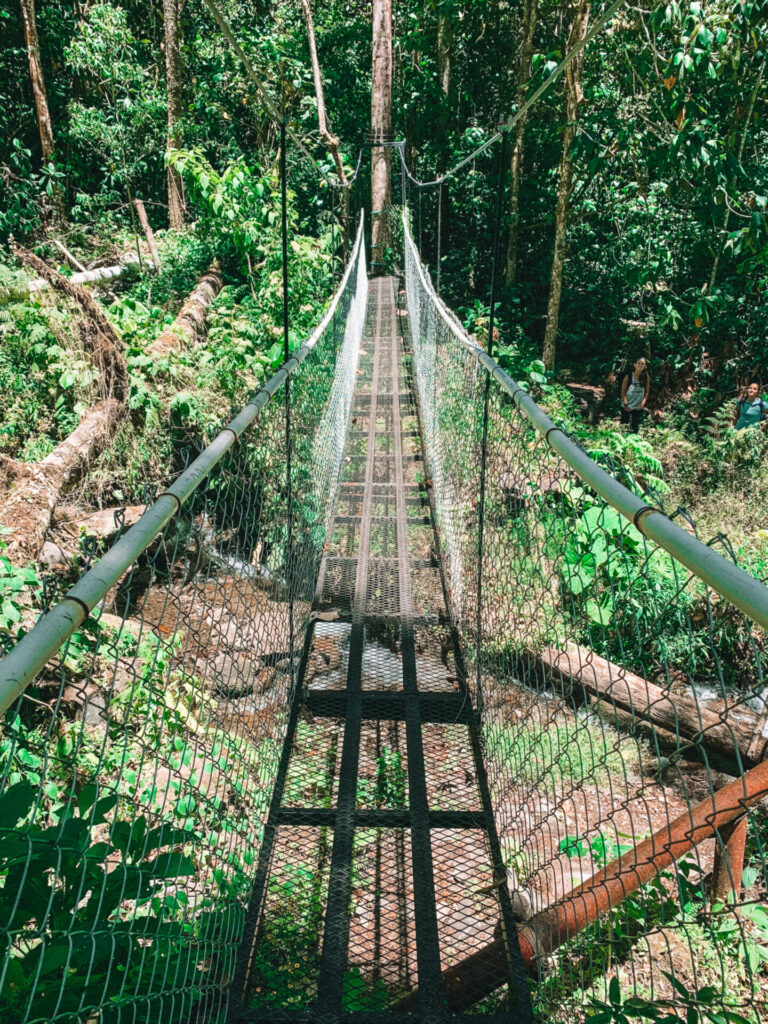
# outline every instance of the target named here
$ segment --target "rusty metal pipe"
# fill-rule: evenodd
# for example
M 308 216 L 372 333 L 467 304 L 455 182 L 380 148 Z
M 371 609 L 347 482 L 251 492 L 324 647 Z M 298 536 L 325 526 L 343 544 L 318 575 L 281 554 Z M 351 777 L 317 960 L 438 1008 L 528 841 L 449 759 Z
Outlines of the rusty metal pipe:
M 727 902 L 732 891 L 738 895 L 741 885 L 747 835 L 747 818 L 745 814 L 743 817 L 718 830 L 712 876 L 709 893 L 713 902 Z
M 537 914 L 517 933 L 523 961 L 529 973 L 536 974 L 538 958 L 549 954 L 625 899 L 698 844 L 718 833 L 728 846 L 728 835 L 746 837 L 745 810 L 768 795 L 768 761 L 765 761 L 708 797 L 601 870 L 558 902 Z M 508 975 L 505 941 L 499 938 L 442 974 L 448 1007 L 456 1012 L 468 1009 L 499 986 Z M 416 1005 L 417 993 L 413 992 L 396 1002 L 396 1009 L 407 1009 Z M 728 880 L 730 890 L 737 866 L 735 855 Z
M 684 813 L 596 874 L 562 900 L 533 917 L 522 931 L 537 955 L 546 955 L 621 902 L 694 847 L 743 815 L 745 810 L 768 794 L 768 760 L 757 766 Z

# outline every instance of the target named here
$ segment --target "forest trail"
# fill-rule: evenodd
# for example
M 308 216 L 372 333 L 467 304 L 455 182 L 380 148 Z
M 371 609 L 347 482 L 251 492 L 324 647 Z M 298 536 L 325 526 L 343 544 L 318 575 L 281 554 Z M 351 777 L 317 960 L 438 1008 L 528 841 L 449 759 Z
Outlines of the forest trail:
M 509 946 L 508 967 L 486 990 L 509 986 L 510 998 L 498 1021 L 530 1020 L 529 998 L 481 750 L 478 723 L 466 683 L 462 657 L 449 626 L 435 524 L 423 486 L 422 440 L 412 379 L 404 294 L 398 303 L 397 278 L 377 277 L 371 283 L 339 489 L 315 593 L 316 622 L 305 643 L 303 684 L 293 711 L 265 831 L 251 904 L 254 912 L 244 941 L 240 975 L 251 1007 L 235 1020 L 317 1019 L 392 1007 L 393 994 L 417 993 L 387 1013 L 387 1020 L 441 1017 L 447 1005 L 442 973 L 492 943 L 500 912 Z M 309 866 L 324 915 L 283 961 L 280 1007 L 275 1007 L 275 957 L 293 924 L 284 904 L 297 859 Z M 331 657 L 338 663 L 331 674 L 313 675 L 314 661 Z

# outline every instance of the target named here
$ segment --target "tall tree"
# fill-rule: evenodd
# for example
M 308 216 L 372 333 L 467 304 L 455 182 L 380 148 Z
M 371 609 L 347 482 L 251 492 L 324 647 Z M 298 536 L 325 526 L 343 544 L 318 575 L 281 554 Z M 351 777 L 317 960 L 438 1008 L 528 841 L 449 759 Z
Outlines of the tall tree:
M 42 67 L 36 20 L 35 0 L 20 0 L 27 47 L 30 75 L 36 109 L 43 161 L 47 164 L 54 160 L 55 146 L 51 119 Z M 65 213 L 61 194 L 56 184 L 53 194 L 54 202 L 59 216 L 63 218 Z
M 179 149 L 182 143 L 180 125 L 182 103 L 178 0 L 163 0 L 167 99 L 167 144 L 169 149 Z M 167 170 L 169 221 L 171 229 L 181 229 L 184 225 L 184 216 L 181 177 L 170 163 Z
M 372 88 L 371 111 L 372 165 L 371 199 L 372 203 L 372 234 L 371 247 L 372 263 L 382 265 L 385 252 L 389 242 L 388 208 L 391 202 L 391 147 L 380 145 L 391 141 L 392 132 L 391 117 L 392 73 L 392 0 L 373 0 L 372 11 Z
M 37 115 L 43 160 L 47 163 L 53 158 L 55 147 L 51 120 L 41 61 L 34 0 L 20 0 L 27 47 L 30 75 Z
M 517 121 L 511 162 L 511 188 L 509 206 L 509 220 L 510 224 L 505 267 L 505 280 L 508 284 L 516 281 L 517 277 L 519 234 L 519 205 L 524 147 L 524 139 L 527 114 L 523 114 Z M 536 27 L 538 10 L 538 0 L 524 0 L 521 31 L 521 40 L 518 53 L 517 72 L 517 95 L 518 111 L 524 104 L 526 99 L 527 85 L 531 77 L 532 69 L 534 35 Z
M 564 84 L 564 125 L 561 156 L 559 164 L 554 247 L 550 281 L 546 328 L 543 346 L 542 358 L 548 370 L 554 368 L 563 276 L 566 255 L 568 214 L 573 180 L 573 160 L 571 151 L 576 134 L 578 113 L 583 100 L 583 51 L 570 64 L 566 70 Z M 569 26 L 566 50 L 569 52 L 586 36 L 591 4 L 586 0 L 571 0 L 568 6 Z

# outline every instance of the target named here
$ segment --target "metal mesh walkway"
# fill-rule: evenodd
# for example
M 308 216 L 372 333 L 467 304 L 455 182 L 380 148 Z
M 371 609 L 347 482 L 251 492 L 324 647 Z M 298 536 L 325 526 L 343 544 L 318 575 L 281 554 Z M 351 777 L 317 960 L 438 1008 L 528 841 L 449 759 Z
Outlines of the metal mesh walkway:
M 510 938 L 506 969 L 499 974 L 494 995 L 484 1006 L 484 1019 L 527 1020 L 530 1010 L 503 864 L 495 830 L 473 707 L 466 689 L 460 651 L 453 643 L 421 450 L 418 413 L 411 383 L 405 312 L 398 307 L 395 278 L 378 278 L 372 283 L 338 494 L 315 594 L 314 628 L 309 631 L 301 666 L 302 685 L 292 715 L 264 837 L 236 985 L 242 996 L 231 1018 L 242 1021 L 383 1019 L 456 1019 L 457 998 L 447 995 L 442 975 L 503 934 Z

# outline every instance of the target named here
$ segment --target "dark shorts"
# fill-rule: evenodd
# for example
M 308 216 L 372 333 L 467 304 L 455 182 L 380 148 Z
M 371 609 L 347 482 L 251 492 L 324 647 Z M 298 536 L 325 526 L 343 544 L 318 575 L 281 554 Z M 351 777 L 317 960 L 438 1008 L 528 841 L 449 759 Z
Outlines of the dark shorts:
M 629 410 L 622 407 L 620 411 L 621 413 L 621 423 L 630 423 L 630 428 L 633 433 L 638 433 L 640 421 L 644 411 L 643 409 L 639 409 Z

